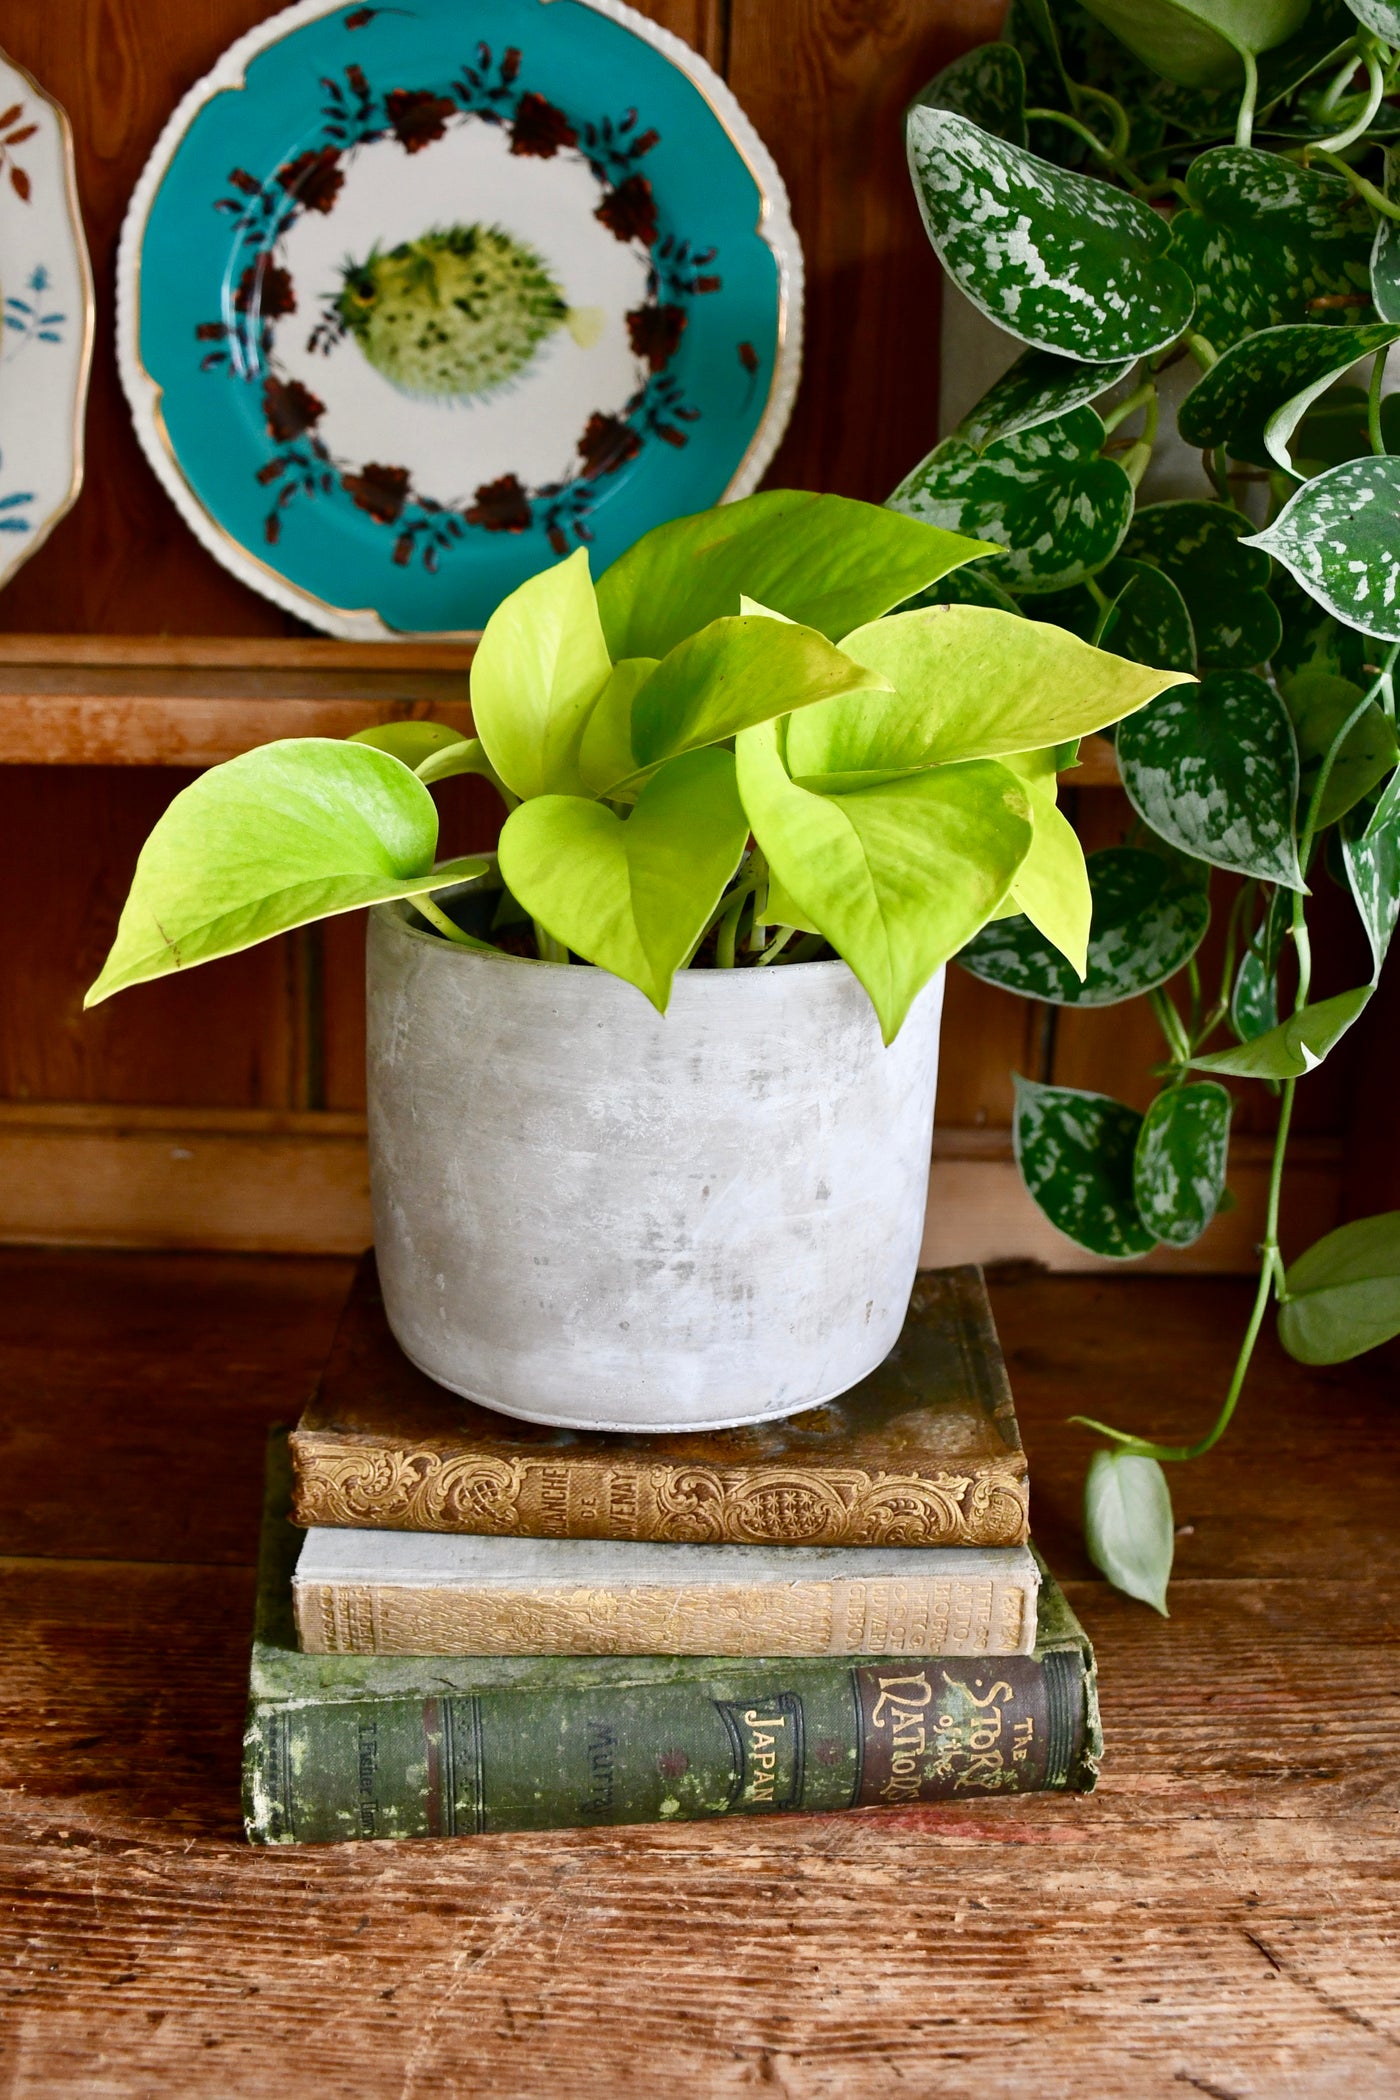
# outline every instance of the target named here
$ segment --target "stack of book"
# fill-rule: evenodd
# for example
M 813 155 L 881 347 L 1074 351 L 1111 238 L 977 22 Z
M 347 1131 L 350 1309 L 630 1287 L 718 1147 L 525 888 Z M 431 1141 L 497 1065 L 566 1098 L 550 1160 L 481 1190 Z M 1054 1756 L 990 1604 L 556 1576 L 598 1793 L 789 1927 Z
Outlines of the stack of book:
M 245 1753 L 246 1828 L 254 1843 L 332 1841 L 918 1803 L 964 1796 L 1092 1787 L 1101 1750 L 1092 1651 L 1067 1603 L 1029 1546 L 1027 1468 L 981 1274 L 971 1267 L 920 1276 L 900 1343 L 874 1374 L 841 1398 L 787 1420 L 739 1430 L 638 1438 L 531 1427 L 456 1398 L 413 1369 L 391 1338 L 368 1256 L 353 1290 L 318 1391 L 294 1433 L 272 1438 Z

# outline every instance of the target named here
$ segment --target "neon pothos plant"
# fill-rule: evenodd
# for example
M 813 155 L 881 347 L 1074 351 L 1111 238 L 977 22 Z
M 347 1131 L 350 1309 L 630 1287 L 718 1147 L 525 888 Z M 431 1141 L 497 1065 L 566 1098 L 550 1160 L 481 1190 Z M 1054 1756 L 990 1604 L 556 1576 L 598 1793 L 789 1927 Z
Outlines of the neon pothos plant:
M 983 543 L 872 505 L 775 491 L 653 530 L 593 586 L 585 550 L 527 581 L 491 617 L 472 668 L 474 738 L 431 723 L 402 723 L 348 740 L 296 739 L 269 744 L 209 771 L 176 798 L 143 848 L 112 951 L 87 1002 L 336 912 L 400 897 L 447 941 L 486 950 L 494 944 L 453 917 L 454 886 L 492 872 L 489 855 L 433 866 L 438 821 L 429 786 L 454 774 L 478 773 L 496 785 L 509 811 L 499 842 L 497 927 L 529 928 L 537 961 L 593 963 L 628 981 L 664 1012 L 675 970 L 698 963 L 763 967 L 836 951 L 868 990 L 888 1042 L 932 973 L 1000 911 L 1024 912 L 1074 971 L 1084 969 L 1090 905 L 1082 854 L 1056 803 L 1056 749 L 1146 703 L 1175 677 L 1093 648 L 1072 634 L 978 605 L 934 606 L 882 616 L 987 548 Z
M 1230 1423 L 1271 1297 L 1285 1346 L 1304 1363 L 1338 1363 L 1400 1332 L 1400 1211 L 1343 1225 L 1285 1269 L 1278 1242 L 1280 1188 L 1297 1082 L 1322 1062 L 1369 1002 L 1400 912 L 1400 793 L 1393 676 L 1400 648 L 1400 418 L 1382 375 L 1400 331 L 1400 3 L 1380 0 L 1013 0 L 1003 40 L 967 54 L 928 86 L 906 120 L 911 171 L 931 243 L 960 290 L 1022 348 L 1008 372 L 890 498 L 899 512 L 1000 543 L 996 556 L 943 577 L 930 594 L 1056 620 L 1099 646 L 1200 676 L 1164 692 L 1118 731 L 1119 769 L 1140 824 L 1129 843 L 1088 857 L 1094 917 L 1082 978 L 1027 915 L 990 923 L 961 958 L 981 978 L 1054 1005 L 1096 1007 L 1146 995 L 1162 1027 L 1164 1083 L 1145 1114 L 1104 1096 L 1017 1079 L 1016 1150 L 1027 1188 L 1056 1226 L 1093 1253 L 1122 1260 L 1196 1239 L 1222 1204 L 1231 1110 L 1224 1077 L 1267 1081 L 1280 1099 L 1257 1295 L 1218 1418 L 1195 1443 L 1168 1447 L 1104 1424 L 1086 1488 L 1089 1550 L 1114 1583 L 1163 1610 L 1174 1533 L 1163 1463 L 1207 1453 Z M 1350 892 L 1372 953 L 1370 982 L 1315 1002 L 1308 902 L 1324 868 Z M 1174 365 L 1195 374 L 1176 415 L 1179 437 L 1203 455 L 1203 500 L 1137 502 L 1159 436 L 1159 386 Z M 1197 954 L 1224 879 L 1233 878 L 1219 985 L 1203 984 Z

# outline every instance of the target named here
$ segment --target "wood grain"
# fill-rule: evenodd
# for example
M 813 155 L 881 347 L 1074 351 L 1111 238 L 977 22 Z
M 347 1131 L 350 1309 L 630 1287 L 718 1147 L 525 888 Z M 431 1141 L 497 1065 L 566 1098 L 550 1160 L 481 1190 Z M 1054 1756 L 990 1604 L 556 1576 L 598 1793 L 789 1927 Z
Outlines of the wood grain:
M 1394 1665 L 1400 1429 L 1383 1377 L 1364 1365 L 1312 1374 L 1266 1350 L 1238 1430 L 1207 1463 L 1177 1474 L 1179 1573 L 1167 1622 L 1090 1581 L 1068 1527 L 1088 1444 L 1062 1417 L 1087 1401 L 1171 1434 L 1197 1421 L 1223 1381 L 1247 1294 L 1230 1282 L 1003 1278 L 992 1286 L 1031 1460 L 1037 1528 L 1099 1647 L 1108 1753 L 1099 1794 L 698 1826 L 253 1853 L 238 1842 L 237 1783 L 260 1437 L 322 1348 L 345 1266 L 216 1258 L 0 1254 L 0 1389 L 24 1447 L 8 1477 L 37 1513 L 0 1566 L 0 1938 L 9 1971 L 3 2023 L 6 2100 L 262 2100 L 270 2083 L 336 2100 L 557 2090 L 600 2100 L 670 2088 L 729 2097 L 769 2088 L 794 2100 L 861 2100 L 870 2093 L 1243 2100 L 1390 2100 L 1400 2081 Z

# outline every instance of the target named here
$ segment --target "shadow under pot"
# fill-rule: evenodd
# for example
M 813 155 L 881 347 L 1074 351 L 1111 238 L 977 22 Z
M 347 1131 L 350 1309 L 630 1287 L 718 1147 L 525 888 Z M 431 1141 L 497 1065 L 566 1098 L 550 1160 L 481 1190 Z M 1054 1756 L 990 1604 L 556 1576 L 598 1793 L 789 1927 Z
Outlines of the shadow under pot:
M 388 1322 L 409 1359 L 444 1387 L 521 1420 L 580 1429 L 659 1433 L 747 1424 L 795 1413 L 848 1390 L 879 1363 L 898 1339 L 914 1279 L 925 1214 L 944 972 L 921 993 L 893 1045 L 885 1048 L 869 998 L 844 962 L 678 972 L 664 1017 L 632 986 L 595 967 L 549 964 L 455 946 L 423 928 L 407 904 L 388 904 L 371 913 L 368 943 L 368 1111 L 375 1245 Z

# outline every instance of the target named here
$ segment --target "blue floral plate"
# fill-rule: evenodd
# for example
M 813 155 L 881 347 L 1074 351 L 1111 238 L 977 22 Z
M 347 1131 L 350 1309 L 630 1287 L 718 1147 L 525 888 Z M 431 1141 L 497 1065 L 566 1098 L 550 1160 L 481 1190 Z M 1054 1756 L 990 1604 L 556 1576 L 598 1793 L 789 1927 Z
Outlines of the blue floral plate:
M 727 88 L 689 47 L 613 0 L 414 0 L 410 6 L 338 6 L 303 0 L 238 41 L 174 113 L 139 183 L 124 228 L 119 267 L 119 344 L 123 379 L 146 455 L 193 531 L 228 569 L 290 611 L 335 634 L 365 638 L 472 632 L 527 574 L 587 543 L 596 574 L 656 523 L 753 490 L 780 440 L 795 392 L 800 358 L 801 259 L 780 177 Z

